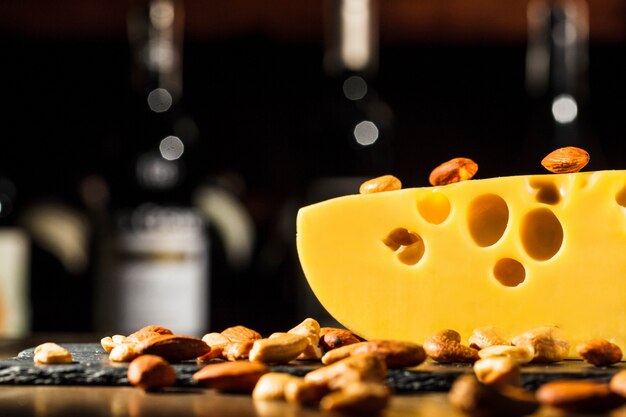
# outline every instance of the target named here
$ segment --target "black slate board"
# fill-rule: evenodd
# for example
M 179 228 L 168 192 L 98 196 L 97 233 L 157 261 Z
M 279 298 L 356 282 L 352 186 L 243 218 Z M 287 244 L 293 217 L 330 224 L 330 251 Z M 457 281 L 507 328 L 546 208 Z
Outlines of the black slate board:
M 0 360 L 0 384 L 7 385 L 73 385 L 112 386 L 129 385 L 126 375 L 128 364 L 109 363 L 107 354 L 98 343 L 68 343 L 62 345 L 72 353 L 74 364 L 38 365 L 33 364 L 34 348 L 24 350 L 15 358 Z M 458 376 L 472 371 L 471 365 L 458 364 L 442 365 L 431 362 L 427 362 L 417 367 L 410 369 L 391 369 L 385 382 L 397 393 L 405 393 L 429 391 L 447 391 Z M 587 365 L 580 361 L 564 361 L 558 364 L 542 366 L 527 366 L 522 369 L 523 384 L 525 388 L 533 390 L 546 382 L 558 379 L 590 379 L 607 382 L 617 372 L 626 368 L 626 364 L 622 363 L 615 366 L 599 368 Z M 197 386 L 191 376 L 205 365 L 192 361 L 173 364 L 177 373 L 177 386 L 184 387 Z M 288 373 L 301 376 L 321 365 L 316 363 L 301 362 L 296 364 L 271 366 L 272 371 Z

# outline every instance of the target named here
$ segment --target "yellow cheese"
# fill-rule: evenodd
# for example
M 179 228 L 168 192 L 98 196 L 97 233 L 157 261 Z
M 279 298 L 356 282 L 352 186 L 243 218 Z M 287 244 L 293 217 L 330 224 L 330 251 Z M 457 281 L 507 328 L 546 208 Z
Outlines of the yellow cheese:
M 371 194 L 340 197 L 299 209 L 297 223 L 297 246 L 302 268 L 313 291 L 327 311 L 346 327 L 365 338 L 403 339 L 420 343 L 439 329 L 450 328 L 460 332 L 465 344 L 475 327 L 497 326 L 511 337 L 537 327 L 549 325 L 558 326 L 572 346 L 592 338 L 607 338 L 626 349 L 626 171 L 599 171 L 580 173 L 518 176 L 466 181 L 439 187 L 415 188 Z

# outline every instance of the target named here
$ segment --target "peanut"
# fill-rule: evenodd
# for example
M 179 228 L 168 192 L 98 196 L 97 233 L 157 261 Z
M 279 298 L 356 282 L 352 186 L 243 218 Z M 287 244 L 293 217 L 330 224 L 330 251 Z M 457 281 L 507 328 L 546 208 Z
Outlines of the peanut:
M 325 411 L 356 414 L 376 414 L 382 411 L 388 405 L 390 398 L 390 391 L 385 385 L 378 383 L 373 383 L 359 382 L 348 386 L 338 391 L 330 393 L 323 397 L 320 403 L 320 408 Z
M 460 344 L 461 338 L 459 333 L 453 330 L 447 329 L 436 333 L 427 339 L 424 343 L 423 347 L 427 355 L 437 362 L 444 363 L 451 363 L 455 362 L 464 363 L 473 363 L 479 359 L 477 350 Z
M 574 413 L 596 413 L 608 411 L 623 404 L 625 399 L 616 393 L 612 392 L 608 384 L 595 381 L 579 380 L 561 380 L 546 383 L 537 390 L 536 395 L 537 399 L 540 403 Z
M 154 390 L 175 385 L 176 381 L 176 373 L 173 367 L 165 360 L 159 356 L 151 355 L 143 355 L 133 360 L 129 365 L 127 373 L 129 383 L 133 385 L 148 391 Z
M 325 367 L 314 370 L 306 374 L 304 378 L 305 382 L 317 385 L 327 386 L 331 390 L 340 388 L 356 381 L 366 381 L 381 382 L 387 374 L 387 368 L 383 360 L 378 356 L 372 353 L 363 353 L 358 355 L 354 355 L 341 360 Z
M 34 350 L 34 357 L 33 359 L 35 364 L 63 364 L 72 363 L 72 356 L 68 350 L 55 343 L 48 342 L 38 345 Z
M 532 350 L 533 354 L 533 358 L 532 362 L 547 363 L 557 362 L 563 360 L 567 355 L 569 351 L 569 343 L 561 337 L 559 329 L 555 327 L 547 326 L 534 329 L 516 337 L 512 341 L 513 345 L 525 347 Z
M 448 398 L 451 404 L 457 409 L 470 416 L 491 417 L 507 416 L 516 417 L 532 414 L 538 409 L 539 405 L 535 400 L 532 394 L 518 387 L 507 386 L 501 387 L 489 386 L 481 383 L 472 375 L 463 375 L 455 380 L 448 394 Z
M 309 343 L 307 337 L 294 334 L 284 334 L 276 337 L 272 337 L 265 339 L 255 340 L 252 348 L 249 353 L 249 357 L 251 361 L 267 363 L 287 363 L 295 359 L 305 350 Z
M 240 392 L 244 392 L 251 393 L 261 376 L 269 372 L 269 370 L 264 364 L 246 361 L 235 361 L 207 365 L 195 373 L 192 377 L 201 386 L 208 388 L 212 388 L 223 391 Z
M 327 351 L 347 345 L 357 343 L 361 341 L 358 337 L 348 330 L 344 329 L 327 327 L 322 327 L 320 330 L 320 338 L 319 345 Z
M 270 372 L 262 375 L 256 384 L 252 393 L 253 400 L 281 400 L 285 399 L 285 388 L 288 382 L 292 380 L 297 380 L 301 379 L 295 376 L 283 373 Z
M 490 346 L 499 345 L 510 345 L 510 343 L 501 333 L 499 329 L 493 326 L 488 326 L 475 329 L 469 339 L 469 346 L 475 349 L 480 350 Z
M 113 341 L 112 337 L 109 336 L 102 338 L 100 342 L 103 349 L 108 353 L 110 353 L 116 345 L 118 344 Z
M 369 194 L 382 192 L 399 190 L 402 188 L 402 184 L 400 180 L 394 176 L 390 175 L 384 175 L 379 177 L 371 179 L 362 183 L 359 189 L 360 194 Z
M 528 364 L 534 358 L 534 351 L 528 348 L 520 346 L 502 345 L 494 345 L 482 349 L 478 351 L 478 354 L 481 359 L 496 357 L 506 357 L 510 358 L 520 365 Z
M 125 343 L 124 344 L 120 344 L 114 347 L 114 349 L 110 352 L 109 356 L 109 360 L 113 362 L 130 362 L 139 356 L 139 352 L 138 352 L 135 344 Z
M 355 350 L 358 347 L 365 344 L 367 342 L 359 342 L 340 347 L 329 351 L 324 354 L 321 360 L 324 365 L 328 365 L 338 361 L 346 358 L 350 356 L 351 352 Z
M 319 360 L 322 356 L 322 351 L 319 345 L 320 335 L 320 325 L 315 319 L 308 318 L 287 332 L 293 334 L 301 335 L 307 338 L 308 343 L 305 350 L 296 358 L 302 360 Z
M 322 398 L 325 395 L 330 391 L 327 385 L 308 382 L 302 378 L 296 378 L 286 382 L 284 395 L 286 400 L 291 403 L 302 404 L 314 404 L 319 402 Z
M 614 364 L 620 361 L 623 355 L 621 349 L 615 344 L 603 339 L 593 339 L 577 346 L 576 351 L 584 360 L 593 365 L 598 366 L 606 366 Z
M 610 381 L 610 389 L 614 392 L 622 396 L 622 397 L 626 397 L 626 370 L 622 370 L 613 376 Z
M 506 385 L 519 386 L 521 385 L 521 374 L 519 364 L 509 357 L 501 356 L 499 357 L 493 357 L 479 360 L 474 363 L 473 368 L 475 374 L 479 381 L 487 385 L 500 386 Z
M 568 173 L 577 172 L 586 166 L 590 158 L 588 152 L 579 148 L 570 146 L 557 149 L 546 156 L 541 163 L 548 171 L 555 173 Z
M 249 358 L 249 353 L 253 345 L 253 341 L 246 341 L 244 342 L 232 342 L 222 346 L 222 357 L 227 360 L 232 361 Z
M 473 160 L 466 158 L 454 158 L 440 165 L 431 172 L 429 179 L 430 184 L 434 186 L 439 186 L 471 179 L 478 172 L 478 165 Z

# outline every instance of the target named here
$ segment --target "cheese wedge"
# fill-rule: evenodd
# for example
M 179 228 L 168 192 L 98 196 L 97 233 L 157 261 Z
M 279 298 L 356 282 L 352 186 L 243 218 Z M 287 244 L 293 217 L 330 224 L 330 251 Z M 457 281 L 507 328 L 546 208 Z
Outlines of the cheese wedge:
M 464 344 L 476 327 L 498 326 L 509 338 L 539 326 L 558 326 L 572 347 L 592 338 L 606 338 L 626 349 L 626 171 L 598 171 L 563 174 L 517 176 L 467 181 L 438 187 L 414 188 L 372 194 L 344 196 L 301 208 L 297 220 L 297 248 L 302 268 L 315 295 L 332 316 L 355 333 L 367 339 L 398 339 L 422 343 L 428 336 L 441 329 L 448 328 L 461 332 Z M 570 357 L 577 355 L 571 348 Z

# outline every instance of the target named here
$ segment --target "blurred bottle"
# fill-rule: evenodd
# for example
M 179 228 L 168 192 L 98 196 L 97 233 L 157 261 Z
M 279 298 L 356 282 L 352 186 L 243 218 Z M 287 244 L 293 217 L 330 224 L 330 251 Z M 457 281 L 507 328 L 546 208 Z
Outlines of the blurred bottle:
M 528 3 L 528 43 L 526 61 L 526 86 L 531 102 L 530 141 L 526 151 L 531 155 L 539 149 L 546 153 L 556 148 L 566 146 L 577 146 L 587 149 L 593 155 L 591 164 L 602 165 L 603 157 L 592 128 L 590 120 L 588 62 L 589 13 L 587 2 L 583 0 L 562 0 L 556 1 L 534 0 Z
M 199 335 L 206 331 L 209 320 L 208 242 L 203 218 L 190 204 L 194 178 L 189 173 L 190 151 L 197 139 L 198 133 L 193 119 L 186 114 L 181 104 L 182 86 L 183 9 L 181 1 L 173 0 L 132 1 L 128 17 L 128 32 L 131 56 L 131 83 L 134 93 L 129 113 L 128 134 L 124 136 L 127 157 L 125 166 L 120 166 L 112 185 L 111 197 L 115 230 L 109 250 L 110 263 L 104 262 L 105 270 L 101 272 L 97 292 L 99 329 L 127 333 L 149 324 L 163 325 L 180 334 Z
M 18 337 L 23 336 L 29 332 L 30 328 L 29 291 L 29 238 L 23 229 L 17 225 L 15 220 L 17 195 L 16 186 L 10 178 L 0 175 L 0 337 Z
M 357 171 L 365 175 L 386 170 L 390 168 L 392 158 L 393 112 L 390 106 L 380 95 L 377 90 L 377 75 L 379 67 L 378 12 L 378 0 L 326 0 L 325 19 L 326 27 L 324 65 L 326 76 L 327 95 L 326 99 L 333 110 L 334 131 L 343 135 L 345 154 L 341 166 L 348 159 L 351 174 Z M 329 133 L 332 137 L 337 133 Z

